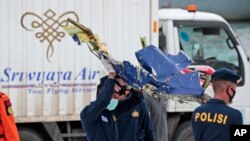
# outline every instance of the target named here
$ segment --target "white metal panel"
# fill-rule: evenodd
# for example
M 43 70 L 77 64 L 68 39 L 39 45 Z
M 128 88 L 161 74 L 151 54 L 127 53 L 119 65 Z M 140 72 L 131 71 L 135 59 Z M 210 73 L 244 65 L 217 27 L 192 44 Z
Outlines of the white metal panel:
M 110 52 L 116 59 L 121 60 L 125 59 L 136 63 L 134 53 L 141 48 L 140 40 L 140 36 L 146 36 L 149 41 L 151 32 L 150 19 L 150 5 L 149 0 L 119 0 L 115 1 L 107 0 L 77 0 L 73 1 L 49 0 L 38 0 L 34 1 L 26 0 L 19 0 L 18 2 L 13 0 L 0 0 L 0 15 L 4 20 L 0 20 L 0 33 L 0 81 L 1 91 L 8 93 L 12 101 L 17 122 L 57 121 L 72 120 L 78 120 L 80 111 L 91 101 L 95 99 L 96 86 L 103 71 L 102 63 L 88 50 L 87 45 L 77 46 L 68 35 L 59 38 L 58 40 L 53 37 L 49 38 L 49 32 L 56 32 L 52 34 L 65 33 L 61 27 L 57 28 L 57 24 L 53 25 L 53 21 L 47 25 L 43 24 L 43 28 L 34 28 L 34 22 L 41 24 L 45 22 L 49 17 L 57 21 L 61 15 L 61 20 L 69 17 L 77 19 L 73 13 L 62 16 L 65 12 L 74 11 L 79 18 L 79 22 L 91 28 L 93 32 L 98 34 L 103 41 L 107 43 Z M 54 51 L 52 55 L 47 60 L 47 50 L 50 43 L 53 47 Z M 50 14 L 56 15 L 45 15 L 50 10 Z M 48 38 L 41 42 L 42 38 Z M 52 30 L 48 27 L 52 25 Z M 27 28 L 33 31 L 26 30 Z M 24 17 L 22 22 L 22 16 Z
M 151 26 L 150 33 L 150 37 L 151 35 L 150 40 L 151 40 L 150 43 L 156 46 L 158 46 L 159 42 L 159 35 L 158 37 L 159 33 L 158 29 L 159 27 L 159 16 L 158 18 L 159 14 L 158 16 L 159 12 L 159 1 L 157 0 L 150 0 L 149 4 L 150 2 L 149 8 L 150 6 L 150 15 L 151 13 L 150 20 L 151 23 L 150 28 Z M 156 25 L 153 24 L 155 23 Z M 157 29 L 154 29 L 155 28 Z
M 0 59 L 1 63 L 0 68 L 2 72 L 4 66 L 9 67 L 8 64 L 9 64 L 8 59 L 9 61 L 9 50 L 8 46 L 9 46 L 8 38 L 9 34 L 8 29 L 9 29 L 9 25 L 7 21 L 9 19 L 4 19 L 6 20 L 0 20 L 0 26 L 1 24 L 0 29 L 1 33 L 0 44 Z M 3 17 L 7 17 L 8 15 L 8 2 L 10 1 L 0 1 L 0 16 Z M 1 81 L 8 81 L 3 78 L 1 78 Z M 0 83 L 1 85 L 2 87 L 2 83 Z M 8 92 L 8 90 L 5 91 Z
M 159 12 L 159 19 L 162 20 L 179 20 L 186 21 L 190 20 L 199 21 L 209 21 L 222 22 L 226 23 L 225 19 L 224 19 L 220 16 L 212 13 L 204 12 L 188 12 L 187 10 L 181 9 L 160 9 Z
M 107 13 L 107 17 L 105 14 L 105 23 L 106 31 L 105 36 L 106 42 L 111 49 L 110 51 L 113 53 L 113 57 L 119 60 L 123 60 L 123 59 L 132 61 L 137 63 L 135 55 L 131 55 L 131 52 L 135 52 L 141 48 L 140 40 L 140 36 L 146 36 L 148 41 L 150 41 L 150 28 L 151 30 L 150 23 L 150 6 L 148 0 L 117 0 L 115 1 L 111 0 L 107 0 L 107 4 L 105 4 L 105 12 Z
M 166 37 L 174 37 L 174 33 L 173 22 L 172 20 L 167 20 L 166 23 L 165 31 L 168 31 L 166 33 Z M 168 40 L 167 38 L 167 46 L 166 44 L 167 49 L 167 53 L 173 54 L 175 50 L 174 48 L 173 48 L 175 44 L 174 41 L 175 40 Z

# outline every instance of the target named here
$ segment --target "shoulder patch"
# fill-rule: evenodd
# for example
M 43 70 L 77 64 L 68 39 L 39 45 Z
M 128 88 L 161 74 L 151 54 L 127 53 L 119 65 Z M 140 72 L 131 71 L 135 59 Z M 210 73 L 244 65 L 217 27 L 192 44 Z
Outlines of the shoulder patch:
M 108 122 L 108 118 L 102 115 L 101 117 L 102 121 L 107 122 Z
M 7 100 L 5 101 L 4 102 L 5 106 L 7 115 L 13 115 L 13 111 L 11 102 L 9 101 L 11 100 Z

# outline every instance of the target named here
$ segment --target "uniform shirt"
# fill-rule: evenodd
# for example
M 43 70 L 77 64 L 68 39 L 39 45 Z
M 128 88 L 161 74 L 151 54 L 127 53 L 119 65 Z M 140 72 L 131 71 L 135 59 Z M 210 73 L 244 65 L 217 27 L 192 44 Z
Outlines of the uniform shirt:
M 119 141 L 155 141 L 152 127 L 148 111 L 144 102 L 143 101 L 138 104 L 139 105 L 134 106 L 134 104 L 129 104 L 132 103 L 136 103 L 131 101 L 132 100 L 136 98 L 133 98 L 133 95 L 135 96 L 139 94 L 133 94 L 134 92 L 132 91 L 132 96 L 128 99 L 119 103 L 122 105 L 130 105 L 130 107 L 128 107 L 125 109 L 118 111 L 117 112 L 117 120 L 119 136 Z
M 84 131 L 86 132 L 88 141 L 120 141 L 118 136 L 117 124 L 116 122 L 117 118 L 115 115 L 121 111 L 125 111 L 134 106 L 137 105 L 143 101 L 143 97 L 142 94 L 134 93 L 132 95 L 130 101 L 126 104 L 122 103 L 124 102 L 119 102 L 117 107 L 112 111 L 107 110 L 106 108 L 108 105 L 112 97 L 114 90 L 114 86 L 115 80 L 109 79 L 107 79 L 104 84 L 104 85 L 101 90 L 100 93 L 95 101 L 91 103 L 82 110 L 80 117 L 81 117 L 81 121 Z
M 241 112 L 226 105 L 227 104 L 223 101 L 218 99 L 210 99 L 207 103 L 201 106 L 196 109 L 195 110 L 192 115 L 192 123 L 193 133 L 196 141 L 229 141 L 230 134 L 229 128 L 230 124 L 242 124 L 243 122 Z
M 107 110 L 106 108 L 108 105 L 112 97 L 114 90 L 114 88 L 115 80 L 111 79 L 107 79 L 104 84 L 103 88 L 101 89 L 100 93 L 97 98 L 96 101 L 92 102 L 87 106 L 83 109 L 80 115 L 82 125 L 85 132 L 86 132 L 88 141 L 119 141 L 117 127 L 113 115 L 112 111 Z

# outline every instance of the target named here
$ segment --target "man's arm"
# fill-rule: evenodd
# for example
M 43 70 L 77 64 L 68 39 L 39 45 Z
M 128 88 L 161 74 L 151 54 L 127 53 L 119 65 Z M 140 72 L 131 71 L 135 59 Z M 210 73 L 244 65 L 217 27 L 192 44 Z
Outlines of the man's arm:
M 144 141 L 155 141 L 155 138 L 153 130 L 152 125 L 150 118 L 149 113 L 144 102 L 143 101 L 142 105 L 144 112 L 145 110 L 145 115 L 143 121 L 143 126 L 145 133 Z
M 104 85 L 101 90 L 100 93 L 97 98 L 96 101 L 93 102 L 89 105 L 83 109 L 80 116 L 82 121 L 86 122 L 84 123 L 89 123 L 97 119 L 106 108 L 108 105 L 112 97 L 114 91 L 114 87 L 115 83 L 114 77 L 113 77 L 109 75 L 109 78 L 105 81 Z

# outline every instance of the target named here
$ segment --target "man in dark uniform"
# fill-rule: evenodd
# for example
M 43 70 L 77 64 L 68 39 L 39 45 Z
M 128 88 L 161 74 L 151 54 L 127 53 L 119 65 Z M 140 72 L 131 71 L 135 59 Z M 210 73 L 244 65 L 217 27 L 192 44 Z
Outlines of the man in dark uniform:
M 121 83 L 124 83 L 122 79 L 120 78 L 115 78 L 115 73 L 111 72 L 110 71 L 108 78 L 103 80 L 104 82 L 103 86 L 101 86 L 101 90 L 100 90 L 98 95 L 96 101 L 92 102 L 87 106 L 83 109 L 80 115 L 81 120 L 84 131 L 86 132 L 88 141 L 120 141 L 117 126 L 117 115 L 123 111 L 126 111 L 132 107 L 142 102 L 143 100 L 143 95 L 136 91 L 133 91 L 133 93 L 131 97 L 131 101 L 125 104 L 121 103 L 117 103 L 119 102 L 117 101 L 122 99 L 126 96 L 119 93 L 124 93 L 124 88 Z
M 115 83 L 121 88 L 120 93 L 118 98 L 119 100 L 117 108 L 115 109 L 113 113 L 116 120 L 118 131 L 119 137 L 119 141 L 155 141 L 152 127 L 151 122 L 149 118 L 149 114 L 144 102 L 138 100 L 138 93 L 142 99 L 144 97 L 143 96 L 136 91 L 132 89 L 127 89 L 125 83 L 122 79 L 118 77 L 119 78 L 116 77 L 117 82 Z M 101 88 L 104 86 L 104 83 L 107 78 L 108 77 L 104 77 L 100 79 L 100 83 L 97 88 L 97 93 L 99 93 Z M 139 104 L 137 103 L 140 102 Z
M 119 110 L 121 111 L 117 113 L 117 122 L 118 126 L 119 140 L 122 141 L 155 141 L 155 139 L 151 122 L 149 115 L 149 113 L 143 100 L 142 102 L 135 106 L 133 106 L 129 108 L 126 109 L 128 110 Z M 133 101 L 133 90 L 131 90 L 129 95 L 127 99 L 118 101 L 120 102 L 118 103 L 122 105 L 127 105 Z
M 108 141 L 119 141 L 116 123 L 114 119 L 113 118 L 112 109 L 108 110 L 107 108 L 109 104 L 109 103 L 113 103 L 111 101 L 113 95 L 115 84 L 115 78 L 114 80 L 115 74 L 113 73 L 109 73 L 109 77 L 106 81 L 103 88 L 95 101 L 91 103 L 83 109 L 80 115 L 81 120 L 85 133 L 86 131 L 88 141 L 101 141 L 99 140 Z M 116 107 L 115 101 L 114 104 L 113 108 Z
M 229 128 L 230 124 L 243 124 L 241 112 L 228 106 L 227 107 L 227 103 L 231 103 L 236 91 L 237 83 L 240 77 L 240 76 L 235 73 L 231 70 L 223 68 L 219 69 L 212 74 L 212 84 L 214 91 L 214 98 L 210 99 L 207 103 L 199 107 L 193 112 L 192 117 L 192 123 L 193 133 L 196 141 L 229 141 Z

